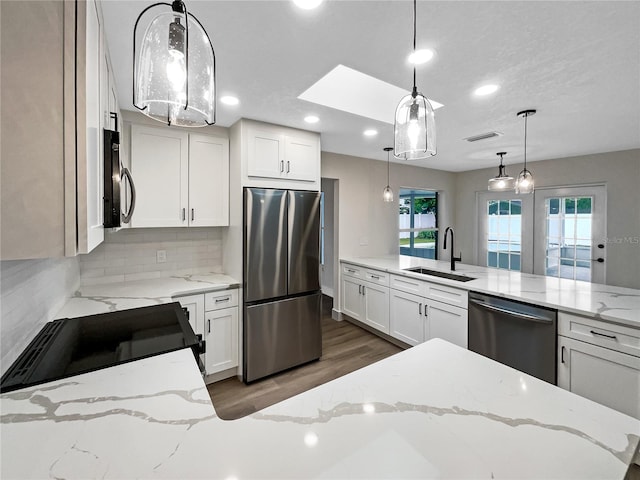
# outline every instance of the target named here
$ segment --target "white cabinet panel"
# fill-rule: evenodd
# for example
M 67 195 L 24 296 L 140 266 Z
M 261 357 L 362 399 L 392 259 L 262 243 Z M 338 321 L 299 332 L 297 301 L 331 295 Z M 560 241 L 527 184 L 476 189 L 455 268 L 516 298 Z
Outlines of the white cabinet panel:
M 181 305 L 182 307 L 187 309 L 189 318 L 189 323 L 196 334 L 204 334 L 204 320 L 205 316 L 204 301 L 204 297 L 201 293 L 197 295 L 193 295 L 175 298 Z
M 228 308 L 224 309 L 211 311 L 205 313 L 205 337 L 207 344 L 207 351 L 205 355 L 205 368 L 208 375 L 219 372 L 238 366 L 238 308 Z
M 561 336 L 558 336 L 558 385 L 572 392 L 636 418 L 640 418 L 640 357 L 637 357 Z
M 385 333 L 389 334 L 389 288 L 376 285 L 365 281 L 362 286 L 362 294 L 364 298 L 364 309 L 365 315 L 363 321 L 367 324 Z
M 164 129 L 132 125 L 131 154 L 132 173 L 136 183 L 137 198 L 135 211 L 131 223 L 132 227 L 174 227 L 187 225 L 188 187 L 188 134 L 178 130 Z
M 356 320 L 362 321 L 364 317 L 364 305 L 361 293 L 362 286 L 359 280 L 344 276 L 342 280 L 342 312 Z
M 425 308 L 424 298 L 416 295 L 395 290 L 390 290 L 390 334 L 394 337 L 410 345 L 416 345 L 425 341 L 426 335 L 426 325 L 425 318 L 423 313 Z
M 189 134 L 189 202 L 189 226 L 226 226 L 229 222 L 229 174 L 228 139 L 202 135 Z
M 318 149 L 318 141 L 314 140 L 297 137 L 293 137 L 285 136 L 285 153 L 284 157 L 285 163 L 285 171 L 287 178 L 295 180 L 314 182 L 318 175 L 319 166 Z
M 436 338 L 440 338 L 460 346 L 464 348 L 468 348 L 468 310 L 453 306 L 440 302 L 428 301 L 428 317 L 429 339 Z
M 249 176 L 257 177 L 278 178 L 284 173 L 284 139 L 282 135 L 256 130 L 250 130 L 248 141 L 247 164 L 247 172 Z

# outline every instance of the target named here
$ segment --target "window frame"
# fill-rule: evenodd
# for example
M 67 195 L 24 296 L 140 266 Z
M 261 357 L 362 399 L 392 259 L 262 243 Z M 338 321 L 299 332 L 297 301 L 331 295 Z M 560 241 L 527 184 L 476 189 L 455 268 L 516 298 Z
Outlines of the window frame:
M 410 233 L 410 247 L 405 247 L 410 251 L 417 251 L 414 240 L 417 234 L 421 232 L 435 232 L 435 237 L 434 256 L 433 260 L 438 260 L 439 256 L 439 227 L 440 193 L 436 190 L 424 188 L 409 188 L 405 187 L 399 189 L 398 196 L 398 208 L 402 199 L 410 198 L 410 210 L 409 214 L 410 222 L 410 228 L 400 228 L 399 221 L 400 217 L 398 215 L 398 246 L 400 255 L 412 256 L 416 258 L 420 258 L 431 259 L 431 258 L 401 252 L 403 247 L 399 245 L 400 233 Z M 425 193 L 430 194 L 434 194 L 435 204 L 435 228 L 415 228 L 414 223 L 414 198 L 423 196 Z M 401 193 L 404 190 L 408 190 L 411 192 L 407 194 Z

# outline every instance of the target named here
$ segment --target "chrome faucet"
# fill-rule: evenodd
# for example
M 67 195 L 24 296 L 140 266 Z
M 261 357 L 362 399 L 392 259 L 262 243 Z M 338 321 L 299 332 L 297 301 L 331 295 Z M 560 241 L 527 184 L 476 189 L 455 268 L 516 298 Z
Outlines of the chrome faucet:
M 450 258 L 451 266 L 451 270 L 455 272 L 455 261 L 462 261 L 461 252 L 459 257 L 454 257 L 454 231 L 452 227 L 447 227 L 445 231 L 444 238 L 444 245 L 443 247 L 446 251 L 447 247 L 447 237 L 449 232 L 451 232 L 451 253 Z

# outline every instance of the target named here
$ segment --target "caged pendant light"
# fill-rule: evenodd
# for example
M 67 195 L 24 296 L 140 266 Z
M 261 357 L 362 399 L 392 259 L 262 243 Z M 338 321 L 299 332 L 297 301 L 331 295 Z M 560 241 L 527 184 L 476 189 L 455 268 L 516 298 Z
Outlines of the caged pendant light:
M 503 157 L 508 152 L 498 152 L 496 155 L 500 156 L 499 172 L 497 176 L 492 178 L 488 182 L 488 191 L 501 191 L 512 190 L 515 184 L 514 178 L 506 174 L 504 165 L 503 164 Z
M 385 147 L 383 150 L 387 152 L 388 174 L 388 181 L 386 186 L 383 191 L 383 201 L 388 203 L 394 201 L 394 196 L 393 191 L 390 186 L 390 179 L 389 181 L 390 175 L 390 154 L 389 152 L 393 150 L 393 147 Z
M 529 194 L 534 192 L 534 179 L 531 173 L 527 168 L 527 152 L 526 148 L 527 140 L 527 117 L 536 114 L 536 109 L 529 109 L 517 113 L 517 116 L 523 116 L 525 120 L 524 125 L 524 165 L 523 169 L 519 174 L 516 180 L 515 187 L 515 194 Z
M 144 9 L 137 19 L 134 28 L 133 51 L 133 105 L 147 116 L 170 125 L 197 127 L 216 124 L 216 79 L 215 54 L 209 37 L 199 20 L 188 11 L 183 1 L 176 0 L 171 3 L 156 3 Z M 151 10 L 160 10 L 158 14 L 149 21 L 139 41 L 138 29 L 141 20 L 150 18 Z
M 414 63 L 413 72 L 413 88 L 411 94 L 402 98 L 396 109 L 394 129 L 394 156 L 406 160 L 412 160 L 421 159 L 436 155 L 436 136 L 434 110 L 429 100 L 416 89 L 416 68 Z M 416 0 L 413 1 L 413 49 L 414 55 L 416 50 Z

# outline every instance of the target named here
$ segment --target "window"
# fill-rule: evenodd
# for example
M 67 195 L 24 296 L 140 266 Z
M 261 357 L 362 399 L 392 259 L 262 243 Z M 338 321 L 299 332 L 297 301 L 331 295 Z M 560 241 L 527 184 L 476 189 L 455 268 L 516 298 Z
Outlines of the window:
M 437 210 L 438 192 L 412 189 L 400 189 L 399 196 L 399 246 L 400 254 L 431 259 L 438 259 L 438 233 Z
M 487 211 L 487 253 L 486 266 L 521 271 L 521 265 L 522 199 L 502 200 L 491 200 L 486 201 Z

